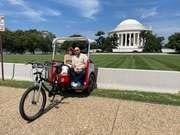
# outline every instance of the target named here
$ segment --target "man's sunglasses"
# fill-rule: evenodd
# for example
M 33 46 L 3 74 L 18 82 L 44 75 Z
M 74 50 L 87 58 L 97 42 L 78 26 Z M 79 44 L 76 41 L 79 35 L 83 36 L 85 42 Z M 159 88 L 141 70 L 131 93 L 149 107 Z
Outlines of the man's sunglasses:
M 75 50 L 73 51 L 81 51 L 77 49 Z

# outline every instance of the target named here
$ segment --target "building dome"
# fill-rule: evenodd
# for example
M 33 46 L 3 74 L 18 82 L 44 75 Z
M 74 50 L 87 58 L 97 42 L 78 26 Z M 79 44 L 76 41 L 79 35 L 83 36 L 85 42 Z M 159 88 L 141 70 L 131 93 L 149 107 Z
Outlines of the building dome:
M 114 51 L 112 52 L 142 52 L 143 48 L 145 44 L 145 43 L 144 39 L 140 36 L 140 33 L 143 31 L 148 31 L 151 29 L 148 29 L 142 24 L 138 21 L 134 19 L 129 19 L 122 21 L 115 29 L 108 34 L 111 36 L 114 34 L 116 34 L 118 38 L 117 39 L 118 46 L 112 50 Z
M 113 31 L 127 31 L 132 30 L 130 31 L 135 30 L 147 30 L 144 25 L 137 21 L 138 20 L 132 19 L 128 19 L 124 21 L 119 24 Z

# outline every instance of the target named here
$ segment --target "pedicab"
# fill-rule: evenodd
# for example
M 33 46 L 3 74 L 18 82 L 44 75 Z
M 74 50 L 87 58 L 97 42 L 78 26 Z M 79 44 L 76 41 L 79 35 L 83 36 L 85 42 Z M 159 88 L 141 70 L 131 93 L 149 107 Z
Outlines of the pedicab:
M 90 58 L 90 41 L 87 39 L 83 37 L 63 37 L 59 38 L 55 38 L 52 43 L 53 47 L 52 61 L 50 62 L 45 62 L 41 63 L 35 62 L 28 62 L 28 64 L 31 64 L 34 78 L 34 85 L 28 88 L 27 89 L 23 94 L 20 101 L 19 107 L 19 111 L 22 118 L 28 121 L 32 121 L 36 119 L 41 115 L 43 114 L 46 105 L 47 97 L 53 101 L 55 96 L 58 95 L 63 96 L 63 92 L 66 91 L 70 91 L 72 90 L 84 93 L 85 94 L 89 95 L 92 90 L 96 87 L 96 70 L 95 66 L 93 62 Z M 83 41 L 88 43 L 87 53 L 88 59 L 88 60 L 85 67 L 85 73 L 83 81 L 83 84 L 79 87 L 72 87 L 71 85 L 72 79 L 70 73 L 70 67 L 62 62 L 62 61 L 55 60 L 56 48 L 57 45 L 60 46 L 66 41 Z

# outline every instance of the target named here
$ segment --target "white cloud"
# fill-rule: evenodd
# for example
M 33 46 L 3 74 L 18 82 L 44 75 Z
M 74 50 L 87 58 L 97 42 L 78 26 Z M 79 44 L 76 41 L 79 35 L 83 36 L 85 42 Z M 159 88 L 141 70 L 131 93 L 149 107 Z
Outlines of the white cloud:
M 46 15 L 53 16 L 60 16 L 62 13 L 60 11 L 48 8 L 43 9 L 46 10 L 43 12 L 46 12 Z
M 27 9 L 23 12 L 21 14 L 26 16 L 32 20 L 37 21 L 46 21 L 46 19 L 42 16 L 41 11 L 37 11 L 29 8 L 30 9 Z
M 18 13 L 25 16 L 35 21 L 46 21 L 46 19 L 42 17 L 42 16 L 41 12 L 32 8 L 23 0 L 6 0 L 12 5 L 13 5 L 21 7 L 23 10 L 23 12 L 22 13 Z
M 100 8 L 100 4 L 99 0 L 54 0 L 54 1 L 59 3 L 62 4 L 73 7 L 77 9 L 78 9 L 78 10 L 82 16 L 87 18 L 94 19 L 96 14 L 99 12 Z
M 25 4 L 23 0 L 7 0 L 10 4 L 15 5 L 25 6 Z
M 145 18 L 156 16 L 158 14 L 157 9 L 157 7 L 152 7 L 154 8 L 147 9 L 141 8 L 136 11 L 140 11 L 139 12 L 141 15 L 142 20 L 143 19 L 147 19 Z
M 23 11 L 20 11 L 16 14 L 21 15 L 22 15 L 30 19 L 31 19 L 31 21 L 37 22 L 42 21 L 46 21 L 46 18 L 43 16 L 57 16 L 61 15 L 61 12 L 58 11 L 53 9 L 43 7 L 40 11 L 40 9 L 35 9 L 31 7 L 30 7 L 29 3 L 28 3 L 23 0 L 6 0 L 10 3 L 9 4 L 16 6 L 22 10 Z
M 168 35 L 172 34 L 176 32 L 180 32 L 180 27 L 178 26 L 163 26 L 159 27 L 155 27 L 155 29 L 154 29 L 156 33 L 161 34 Z
M 180 17 L 180 12 L 178 12 L 174 14 L 176 17 Z

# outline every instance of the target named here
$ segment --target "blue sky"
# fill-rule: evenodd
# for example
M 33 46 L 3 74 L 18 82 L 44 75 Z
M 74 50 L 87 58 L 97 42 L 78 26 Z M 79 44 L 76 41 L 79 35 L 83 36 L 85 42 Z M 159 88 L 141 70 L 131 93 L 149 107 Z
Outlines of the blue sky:
M 71 35 L 77 33 L 84 35 L 91 38 L 94 38 L 94 33 L 100 30 L 107 32 L 111 31 L 113 29 L 122 21 L 129 18 L 136 19 L 145 25 L 145 26 L 152 27 L 153 31 L 158 35 L 167 36 L 175 32 L 180 32 L 180 0 L 0 0 L 0 15 L 4 15 L 6 18 L 6 27 L 12 30 L 21 29 L 26 29 L 35 28 L 41 30 L 47 30 L 54 33 L 58 36 L 64 36 Z

